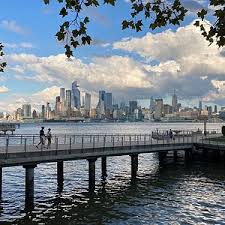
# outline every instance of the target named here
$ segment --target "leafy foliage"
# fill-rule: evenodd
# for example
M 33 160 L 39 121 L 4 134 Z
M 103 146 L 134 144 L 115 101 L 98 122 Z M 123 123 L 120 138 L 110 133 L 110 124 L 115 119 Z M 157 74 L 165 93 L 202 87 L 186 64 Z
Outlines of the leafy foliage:
M 208 28 L 205 27 L 203 22 L 202 22 L 205 18 L 210 12 L 204 9 L 203 9 L 199 12 L 198 13 L 198 17 L 202 20 L 200 21 L 196 21 L 195 25 L 199 27 L 202 32 L 202 34 L 209 42 L 211 45 L 214 41 L 218 46 L 219 47 L 221 47 L 225 45 L 225 1 L 223 0 L 210 0 L 210 4 L 211 8 L 214 8 L 213 13 L 215 20 L 214 24 L 208 26 L 210 27 Z
M 6 67 L 6 62 L 2 62 L 2 59 L 4 55 L 3 49 L 4 45 L 3 47 L 2 43 L 0 43 L 0 72 L 4 72 L 4 68 Z
M 69 57 L 73 55 L 72 48 L 76 48 L 82 45 L 90 44 L 92 40 L 90 36 L 87 32 L 87 26 L 91 19 L 87 16 L 83 18 L 81 17 L 81 13 L 84 8 L 91 7 L 98 7 L 103 4 L 108 4 L 114 6 L 118 0 L 56 0 L 63 6 L 58 14 L 63 18 L 74 18 L 71 20 L 67 19 L 66 21 L 62 23 L 59 30 L 56 34 L 58 41 L 65 41 L 65 54 Z M 181 4 L 179 0 L 165 1 L 167 0 L 130 0 L 131 4 L 131 16 L 129 19 L 122 21 L 122 29 L 132 28 L 138 32 L 142 30 L 144 18 L 149 25 L 149 28 L 153 30 L 159 27 L 165 26 L 169 24 L 179 25 L 184 18 L 187 11 Z M 45 4 L 49 4 L 49 0 L 43 0 Z

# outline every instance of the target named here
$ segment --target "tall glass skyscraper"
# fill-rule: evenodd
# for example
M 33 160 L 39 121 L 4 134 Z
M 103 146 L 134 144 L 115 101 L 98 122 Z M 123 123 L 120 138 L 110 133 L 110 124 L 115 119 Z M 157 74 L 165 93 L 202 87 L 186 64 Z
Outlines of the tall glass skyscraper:
M 72 92 L 73 100 L 72 98 L 74 105 L 73 103 L 74 107 L 76 107 L 79 111 L 81 106 L 80 95 L 80 90 L 77 88 L 79 87 L 77 83 L 77 81 L 74 81 L 72 84 Z

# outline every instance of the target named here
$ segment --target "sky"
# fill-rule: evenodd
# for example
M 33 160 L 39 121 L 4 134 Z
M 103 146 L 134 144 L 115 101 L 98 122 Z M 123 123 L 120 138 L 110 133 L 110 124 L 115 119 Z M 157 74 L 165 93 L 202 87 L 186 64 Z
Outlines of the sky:
M 50 5 L 46 6 L 41 0 L 18 0 L 11 3 L 7 0 L 1 0 L 0 29 L 0 41 L 4 43 L 5 58 L 8 64 L 4 73 L 0 73 L 0 111 L 12 112 L 25 103 L 31 103 L 33 107 L 38 109 L 48 101 L 53 103 L 61 86 L 71 90 L 71 83 L 77 79 L 82 91 L 92 93 L 94 105 L 96 103 L 99 90 L 105 90 L 113 93 L 115 102 L 134 100 L 141 100 L 142 104 L 148 106 L 151 95 L 155 98 L 163 97 L 168 103 L 175 89 L 179 100 L 191 106 L 197 105 L 200 98 L 205 105 L 210 104 L 225 105 L 225 72 L 224 68 L 225 58 L 225 50 L 214 45 L 209 46 L 198 30 L 193 24 L 196 18 L 195 13 L 203 7 L 209 8 L 207 0 L 183 0 L 183 5 L 190 10 L 187 16 L 180 26 L 169 26 L 151 31 L 146 25 L 140 33 L 130 30 L 121 31 L 121 22 L 129 17 L 130 4 L 128 0 L 118 0 L 115 7 L 105 5 L 101 7 L 85 9 L 83 14 L 89 16 L 91 21 L 87 28 L 93 40 L 92 46 L 80 47 L 74 51 L 74 56 L 70 61 L 65 57 L 63 44 L 58 42 L 55 37 L 60 24 L 64 21 L 58 14 L 60 7 L 54 0 L 50 1 Z M 208 23 L 213 22 L 213 18 L 208 16 Z

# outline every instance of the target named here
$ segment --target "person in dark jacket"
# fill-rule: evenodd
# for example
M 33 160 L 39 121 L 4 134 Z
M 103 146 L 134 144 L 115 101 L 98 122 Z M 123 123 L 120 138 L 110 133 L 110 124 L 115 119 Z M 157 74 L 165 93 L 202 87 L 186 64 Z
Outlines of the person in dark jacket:
M 44 127 L 42 127 L 39 133 L 40 135 L 40 141 L 36 147 L 37 147 L 37 149 L 40 144 L 42 149 L 45 144 L 45 140 Z

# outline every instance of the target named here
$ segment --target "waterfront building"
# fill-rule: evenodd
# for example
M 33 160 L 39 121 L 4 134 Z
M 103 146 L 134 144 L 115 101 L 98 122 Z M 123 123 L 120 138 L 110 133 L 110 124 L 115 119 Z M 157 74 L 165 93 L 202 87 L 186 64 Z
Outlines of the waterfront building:
M 50 103 L 47 102 L 46 107 L 45 117 L 46 119 L 50 119 L 51 115 L 51 110 Z
M 61 107 L 61 111 L 64 112 L 65 110 L 65 88 L 60 88 L 60 97 Z
M 214 113 L 215 113 L 219 112 L 217 110 L 217 105 L 215 105 L 214 108 Z
M 105 96 L 105 107 L 106 111 L 110 111 L 111 113 L 112 109 L 112 93 L 106 93 Z
M 45 119 L 45 105 L 42 105 L 41 110 L 41 119 Z
M 70 110 L 71 108 L 71 100 L 72 98 L 71 93 L 72 95 L 71 90 L 66 90 L 66 95 L 65 104 L 66 110 Z
M 77 81 L 74 81 L 72 84 L 72 95 L 73 99 L 72 97 L 73 105 L 74 107 L 79 110 L 81 106 L 80 95 L 80 91 L 78 87 L 79 87 L 77 83 Z
M 105 117 L 105 106 L 106 92 L 102 90 L 103 91 L 99 91 L 99 99 L 96 109 L 98 119 L 99 118 L 101 118 Z
M 90 116 L 91 104 L 91 94 L 87 93 L 85 93 L 84 104 L 85 115 L 89 117 Z
M 172 97 L 172 112 L 177 112 L 178 111 L 178 107 L 176 106 L 178 106 L 177 95 L 175 94 L 175 90 L 174 93 Z
M 61 111 L 60 97 L 61 96 L 57 96 L 56 99 L 55 106 L 55 110 L 56 114 L 60 113 Z
M 35 119 L 39 118 L 38 117 L 37 112 L 36 110 L 33 110 L 32 114 L 32 118 Z
M 132 114 L 134 113 L 135 109 L 139 108 L 137 106 L 137 101 L 129 101 L 129 113 Z
M 155 111 L 155 102 L 153 97 L 151 97 L 150 100 L 150 110 L 151 112 Z
M 199 109 L 201 112 L 202 108 L 202 101 L 199 101 Z
M 31 105 L 29 104 L 24 104 L 22 105 L 23 117 L 24 119 L 28 119 L 32 118 L 31 111 Z
M 173 110 L 173 107 L 172 106 L 168 104 L 164 104 L 163 110 L 164 114 L 171 114 Z
M 155 109 L 154 118 L 157 120 L 161 118 L 163 114 L 163 99 L 155 99 L 156 105 Z

